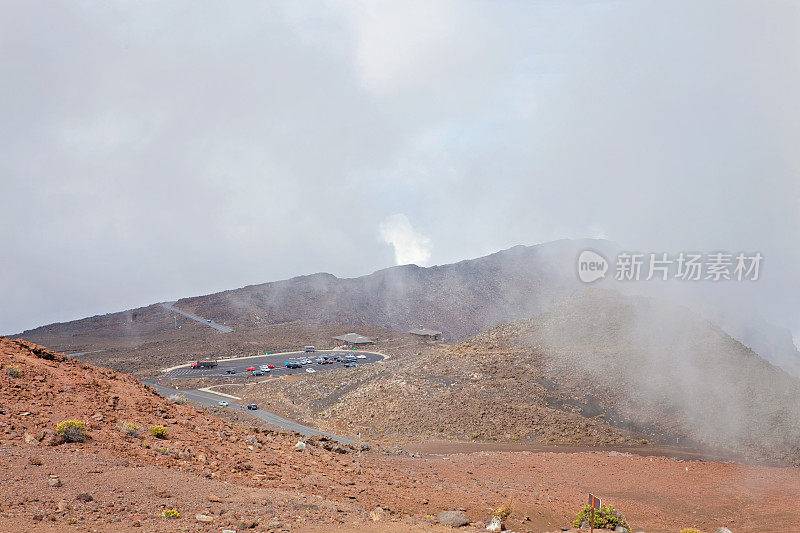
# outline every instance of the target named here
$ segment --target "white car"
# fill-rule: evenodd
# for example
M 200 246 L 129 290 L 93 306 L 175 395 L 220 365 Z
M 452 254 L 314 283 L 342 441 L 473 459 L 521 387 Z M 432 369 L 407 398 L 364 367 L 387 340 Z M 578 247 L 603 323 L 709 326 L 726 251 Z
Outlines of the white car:
M 219 406 L 226 407 L 229 405 L 228 402 L 223 400 L 224 401 L 219 401 L 218 404 Z
M 366 359 L 366 355 L 361 354 L 357 354 L 359 355 L 356 355 L 356 359 Z
M 272 370 L 266 365 L 261 365 L 259 368 L 259 370 L 263 372 L 268 372 Z
M 307 368 L 306 371 L 308 373 L 315 373 L 316 371 L 315 369 L 311 368 Z

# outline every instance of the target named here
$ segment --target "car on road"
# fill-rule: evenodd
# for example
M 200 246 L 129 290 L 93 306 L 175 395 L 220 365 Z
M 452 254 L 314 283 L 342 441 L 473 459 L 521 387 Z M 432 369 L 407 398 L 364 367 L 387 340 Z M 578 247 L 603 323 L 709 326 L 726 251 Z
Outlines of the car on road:
M 300 361 L 301 364 L 306 365 L 312 364 L 313 361 L 310 359 L 304 359 Z
M 343 366 L 347 368 L 359 367 L 358 363 L 354 362 L 348 362 L 343 365 Z
M 314 369 L 309 367 L 310 368 L 306 368 L 306 372 L 309 373 L 314 373 L 317 371 L 315 370 Z
M 288 361 L 284 363 L 284 364 L 286 368 L 291 368 L 289 369 L 296 368 L 300 368 L 303 366 L 300 362 L 294 361 Z
M 358 354 L 357 356 L 356 354 L 356 359 L 366 359 L 366 355 L 362 354 Z
M 207 324 L 208 323 L 210 323 L 213 321 L 210 319 L 206 319 Z
M 355 361 L 357 357 L 355 355 L 349 354 L 347 355 L 345 355 L 343 359 L 348 362 L 350 362 Z
M 218 405 L 222 407 L 227 407 L 229 405 L 227 401 L 221 400 L 222 401 L 218 401 Z
M 236 370 L 232 368 L 230 368 L 225 371 L 226 374 L 235 374 L 236 372 Z
M 248 404 L 247 407 L 248 410 L 256 410 L 258 409 L 257 404 Z
M 252 375 L 255 376 L 263 376 L 264 374 L 265 373 L 259 370 L 254 370 L 253 372 L 252 370 Z
M 325 359 L 321 357 L 314 359 L 314 362 L 319 365 L 324 364 Z
M 267 372 L 274 368 L 274 365 L 262 364 L 264 365 L 260 365 L 259 369 L 262 371 Z
M 251 372 L 256 370 L 255 367 L 249 367 L 245 370 Z

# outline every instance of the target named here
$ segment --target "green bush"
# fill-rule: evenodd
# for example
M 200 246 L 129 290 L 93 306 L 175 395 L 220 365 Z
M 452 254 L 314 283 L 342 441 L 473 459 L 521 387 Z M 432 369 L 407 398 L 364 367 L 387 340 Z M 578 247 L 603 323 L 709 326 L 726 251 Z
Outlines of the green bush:
M 85 422 L 77 420 L 65 420 L 56 425 L 56 432 L 67 442 L 84 442 L 86 437 L 86 426 Z
M 155 437 L 159 439 L 167 439 L 167 429 L 163 426 L 158 425 L 150 426 L 150 433 Z
M 594 509 L 594 527 L 600 529 L 613 529 L 620 526 L 630 529 L 627 524 L 623 515 L 617 511 L 611 505 L 602 505 L 600 509 Z M 586 504 L 579 513 L 573 523 L 574 527 L 579 528 L 584 521 L 591 523 L 592 518 L 592 507 Z
M 128 436 L 135 438 L 139 436 L 139 426 L 132 422 L 121 422 L 118 424 L 118 428 L 120 431 Z
M 179 512 L 175 509 L 166 509 L 162 511 L 162 517 L 169 519 L 179 518 L 180 516 Z

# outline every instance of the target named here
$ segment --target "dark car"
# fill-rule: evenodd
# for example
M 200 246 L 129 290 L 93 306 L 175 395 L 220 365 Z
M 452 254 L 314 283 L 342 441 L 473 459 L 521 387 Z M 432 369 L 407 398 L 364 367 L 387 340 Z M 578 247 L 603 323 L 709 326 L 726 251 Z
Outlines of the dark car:
M 258 409 L 257 404 L 248 404 L 247 407 L 248 410 L 256 410 Z
M 358 363 L 354 362 L 348 362 L 343 365 L 343 366 L 347 368 L 357 367 L 359 366 Z
M 254 376 L 263 376 L 264 374 L 263 372 L 259 370 L 256 370 L 252 372 L 253 377 Z
M 226 375 L 227 374 L 235 374 L 236 372 L 236 370 L 232 368 L 225 370 Z

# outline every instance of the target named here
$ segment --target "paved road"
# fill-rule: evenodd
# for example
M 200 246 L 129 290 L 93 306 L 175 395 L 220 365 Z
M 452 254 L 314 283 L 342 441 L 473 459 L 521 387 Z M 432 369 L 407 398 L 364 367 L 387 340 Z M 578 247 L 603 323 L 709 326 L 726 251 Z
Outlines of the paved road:
M 303 425 L 270 412 L 258 409 L 259 410 L 244 410 L 243 412 L 257 417 L 267 422 L 283 429 L 296 432 L 305 436 L 326 436 L 343 444 L 357 444 L 353 440 L 331 434 Z M 239 410 L 238 404 L 234 405 L 235 400 L 233 400 L 229 397 L 216 394 L 212 392 L 197 390 L 177 390 L 173 388 L 165 387 L 157 384 L 150 379 L 144 382 L 154 387 L 162 396 L 168 397 L 174 394 L 181 393 L 188 399 L 212 406 L 217 406 L 219 401 L 226 401 L 230 403 L 229 409 L 235 409 Z
M 342 368 L 345 363 L 323 364 L 316 363 L 296 369 L 289 369 L 284 366 L 284 362 L 307 358 L 313 360 L 323 356 L 338 355 L 342 356 L 349 355 L 362 356 L 364 357 L 355 361 L 358 365 L 373 363 L 383 360 L 383 355 L 364 351 L 318 351 L 313 353 L 293 352 L 218 361 L 218 366 L 211 368 L 201 368 L 197 369 L 186 366 L 172 369 L 160 376 L 162 380 L 194 378 L 230 378 L 238 380 L 261 381 L 276 376 L 307 373 L 307 369 L 311 368 L 317 372 L 322 372 L 336 368 Z M 265 364 L 270 364 L 276 367 L 269 372 L 265 372 L 264 376 L 253 376 L 245 370 L 252 367 L 257 368 Z M 236 374 L 225 374 L 228 369 L 234 369 Z
M 173 311 L 183 316 L 191 319 L 224 333 L 228 333 L 232 332 L 232 329 L 228 327 L 197 316 L 174 307 L 176 301 L 161 303 L 162 307 L 170 311 Z

